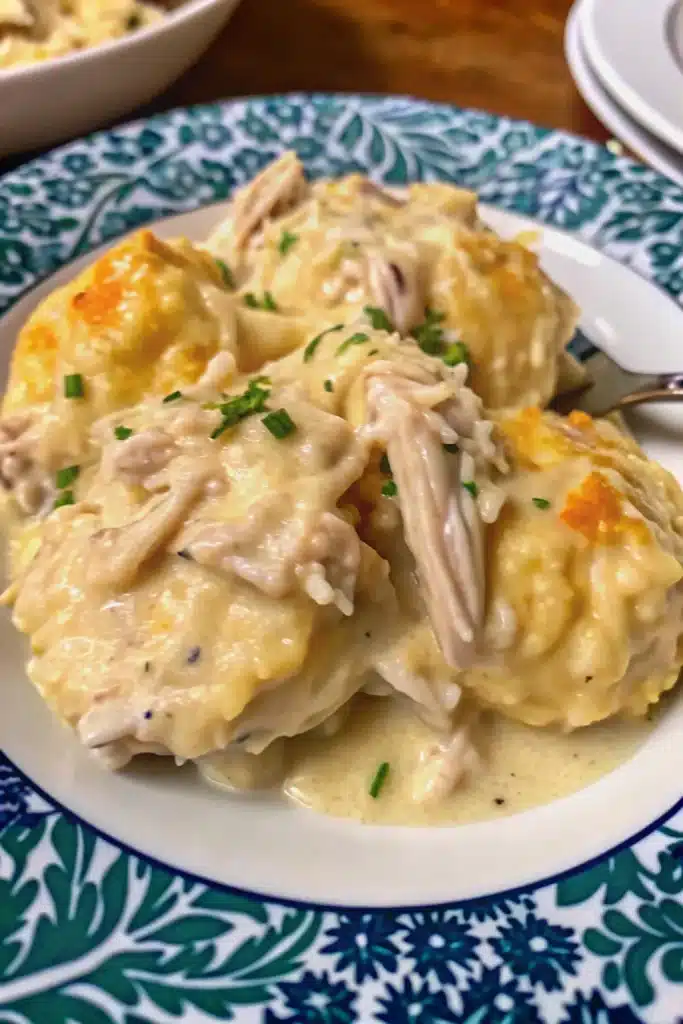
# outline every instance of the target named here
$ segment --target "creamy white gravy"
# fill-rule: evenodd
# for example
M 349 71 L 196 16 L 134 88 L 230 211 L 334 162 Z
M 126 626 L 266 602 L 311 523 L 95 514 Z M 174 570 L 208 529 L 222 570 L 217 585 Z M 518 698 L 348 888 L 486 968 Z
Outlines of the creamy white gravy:
M 554 730 L 529 727 L 492 713 L 477 731 L 476 738 L 482 766 L 443 801 L 433 804 L 415 803 L 410 792 L 421 752 L 433 739 L 433 734 L 405 709 L 387 701 L 359 698 L 347 724 L 335 736 L 300 738 L 293 742 L 293 769 L 284 784 L 284 792 L 297 803 L 325 814 L 379 824 L 427 825 L 459 824 L 504 816 L 550 802 L 585 787 L 630 758 L 653 729 L 651 721 L 613 720 L 566 734 Z M 386 761 L 391 767 L 378 797 L 374 800 L 368 793 L 379 764 Z

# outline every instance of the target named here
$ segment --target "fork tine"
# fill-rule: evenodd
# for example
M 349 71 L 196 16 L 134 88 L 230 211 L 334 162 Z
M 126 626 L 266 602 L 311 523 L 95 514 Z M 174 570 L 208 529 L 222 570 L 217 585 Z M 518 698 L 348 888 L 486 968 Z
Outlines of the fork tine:
M 634 393 L 653 385 L 660 378 L 656 375 L 637 373 L 624 369 L 603 351 L 597 348 L 580 330 L 569 346 L 581 360 L 588 376 L 587 384 L 578 389 L 557 396 L 550 405 L 555 411 L 565 414 L 573 410 L 583 411 L 593 416 L 603 416 L 619 407 L 625 398 Z

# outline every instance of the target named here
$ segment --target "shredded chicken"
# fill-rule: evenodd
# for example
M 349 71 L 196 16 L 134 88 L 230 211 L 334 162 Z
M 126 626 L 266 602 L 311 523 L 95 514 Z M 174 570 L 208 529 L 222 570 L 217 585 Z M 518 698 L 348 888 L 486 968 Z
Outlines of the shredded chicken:
M 392 253 L 391 258 L 380 253 L 369 251 L 367 259 L 367 268 L 369 288 L 375 304 L 385 310 L 391 323 L 401 335 L 406 335 L 424 319 L 424 298 L 420 284 L 419 265 L 416 259 L 407 253 Z
M 149 558 L 166 543 L 171 536 L 177 532 L 186 518 L 191 507 L 200 496 L 207 480 L 206 468 L 190 468 L 183 474 L 178 474 L 169 492 L 156 503 L 153 508 L 137 520 L 124 526 L 101 530 L 91 538 L 92 550 L 89 560 L 87 577 L 89 582 L 105 586 L 115 586 L 124 587 L 132 581 Z
M 25 515 L 32 515 L 47 511 L 51 506 L 54 493 L 54 486 L 50 478 L 43 468 L 36 463 L 33 452 L 34 440 L 30 432 L 35 423 L 30 415 L 20 413 L 0 420 L 0 485 L 4 490 L 11 492 L 20 512 Z
M 397 487 L 407 543 L 415 558 L 430 618 L 446 661 L 455 668 L 465 668 L 474 661 L 484 606 L 484 528 L 475 499 L 465 485 L 474 488 L 475 458 L 465 448 L 472 447 L 476 420 L 481 414 L 481 405 L 463 384 L 452 388 L 416 368 L 406 367 L 405 375 L 400 375 L 395 364 L 376 362 L 368 372 L 367 401 L 377 435 L 384 440 Z M 458 444 L 458 451 L 446 452 L 443 444 Z
M 161 429 L 150 429 L 133 435 L 113 449 L 113 456 L 112 460 L 114 473 L 119 476 L 130 486 L 147 486 L 150 477 L 162 471 L 167 465 L 176 447 L 172 437 Z
M 480 763 L 479 756 L 472 742 L 472 722 L 465 722 L 452 735 L 443 740 L 437 740 L 422 754 L 420 766 L 415 775 L 413 783 L 413 798 L 418 802 L 437 802 L 446 798 L 459 784 L 467 773 L 475 771 Z
M 208 242 L 213 251 L 226 250 L 229 254 L 243 249 L 250 239 L 260 228 L 266 219 L 283 213 L 297 203 L 305 194 L 307 187 L 302 165 L 294 152 L 286 152 L 282 157 L 270 164 L 252 181 L 237 192 L 231 205 L 228 221 Z
M 353 599 L 360 558 L 360 541 L 353 527 L 331 512 L 298 515 L 290 496 L 272 495 L 252 509 L 244 519 L 233 524 L 214 522 L 189 525 L 180 538 L 181 547 L 198 563 L 226 573 L 233 573 L 255 586 L 270 597 L 283 599 L 298 582 L 303 590 L 319 605 L 335 604 L 346 616 L 353 613 Z
M 361 194 L 378 200 L 390 206 L 397 208 L 404 206 L 408 199 L 391 194 L 371 180 L 367 179 L 363 181 L 360 191 Z

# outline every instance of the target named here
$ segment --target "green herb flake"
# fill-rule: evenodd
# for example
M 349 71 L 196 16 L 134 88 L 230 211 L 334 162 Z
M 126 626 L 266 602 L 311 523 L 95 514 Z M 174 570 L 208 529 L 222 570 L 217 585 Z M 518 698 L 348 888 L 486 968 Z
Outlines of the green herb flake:
M 389 497 L 395 497 L 398 493 L 398 489 L 397 485 L 393 479 L 385 482 L 382 487 L 381 492 L 384 496 Z
M 385 761 L 380 764 L 369 789 L 369 794 L 374 800 L 378 797 L 387 779 L 390 769 L 390 763 Z
M 382 454 L 379 465 L 380 471 L 385 474 L 391 474 L 391 468 L 388 456 L 386 452 Z
M 444 450 L 450 453 L 459 453 L 459 447 L 457 443 L 452 443 L 450 444 L 443 444 Z
M 425 321 L 413 329 L 412 334 L 422 351 L 429 355 L 442 355 L 444 346 L 443 329 L 440 325 L 446 317 L 444 313 L 426 308 L 425 313 Z
M 363 311 L 369 320 L 374 330 L 383 330 L 390 333 L 394 330 L 393 326 L 390 321 L 385 310 L 379 307 L 365 306 Z
M 270 291 L 265 291 L 261 300 L 252 292 L 245 293 L 243 297 L 244 304 L 250 309 L 272 312 L 278 312 L 278 307 Z
M 551 506 L 551 502 L 547 499 L 539 497 L 533 497 L 532 500 L 533 504 L 539 509 L 543 510 L 547 510 Z
M 132 429 L 122 425 L 114 427 L 114 435 L 117 440 L 125 440 L 129 438 L 133 433 Z
M 335 355 L 339 356 L 349 348 L 353 346 L 362 344 L 369 341 L 369 335 L 362 332 L 357 332 L 352 335 L 341 344 L 336 351 Z
M 251 380 L 246 391 L 217 406 L 223 417 L 222 421 L 210 435 L 212 439 L 216 439 L 227 429 L 235 425 L 241 420 L 250 415 L 267 410 L 265 404 L 271 390 L 263 386 L 268 378 L 260 377 Z
M 163 404 L 168 404 L 177 401 L 183 397 L 182 392 L 177 390 L 163 397 Z
M 56 510 L 58 508 L 75 504 L 75 498 L 72 490 L 63 490 L 57 497 L 54 502 L 53 508 Z
M 324 390 L 329 393 L 333 393 L 333 384 L 332 380 L 328 379 L 327 378 L 324 382 Z
M 56 476 L 56 487 L 59 489 L 63 489 L 69 487 L 78 477 L 81 468 L 77 465 L 69 466 L 57 471 Z
M 299 236 L 286 230 L 283 230 L 278 245 L 278 250 L 282 256 L 286 256 L 293 246 L 297 243 Z
M 462 363 L 469 363 L 469 351 L 466 345 L 462 341 L 457 341 L 447 347 L 442 356 L 443 362 L 448 366 L 453 367 Z
M 232 289 L 235 289 L 235 282 L 233 274 L 226 262 L 216 257 L 215 262 L 221 273 L 225 286 Z
M 307 362 L 311 360 L 318 346 L 322 340 L 327 334 L 339 331 L 344 328 L 344 324 L 338 324 L 326 329 L 313 338 L 306 346 L 303 353 L 303 361 Z
M 67 399 L 84 398 L 84 382 L 81 374 L 77 373 L 64 376 L 64 394 Z
M 262 422 L 274 437 L 280 440 L 285 438 L 296 430 L 296 426 L 289 414 L 284 408 L 269 413 L 263 418 Z
M 479 491 L 478 486 L 475 481 L 464 481 L 462 485 L 469 493 L 473 499 L 477 498 Z

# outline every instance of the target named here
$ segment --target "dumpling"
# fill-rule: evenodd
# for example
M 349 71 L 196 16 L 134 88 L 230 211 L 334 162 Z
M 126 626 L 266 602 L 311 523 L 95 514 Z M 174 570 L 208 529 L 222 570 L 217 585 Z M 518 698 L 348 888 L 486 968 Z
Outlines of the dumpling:
M 16 626 L 31 635 L 33 654 L 28 673 L 61 719 L 77 727 L 84 741 L 119 764 L 141 748 L 168 751 L 187 759 L 227 745 L 239 727 L 239 717 L 255 695 L 299 674 L 310 659 L 326 660 L 332 651 L 354 646 L 352 632 L 367 629 L 375 594 L 388 586 L 381 559 L 361 541 L 336 508 L 337 499 L 363 471 L 368 449 L 345 422 L 289 395 L 282 397 L 297 428 L 293 439 L 277 439 L 263 423 L 265 389 L 254 379 L 231 408 L 245 414 L 228 428 L 220 409 L 186 397 L 167 404 L 154 399 L 126 412 L 127 438 L 116 440 L 111 419 L 96 424 L 95 436 L 103 451 L 99 467 L 74 482 L 76 503 L 51 513 L 42 527 L 41 545 L 10 590 Z M 363 645 L 357 658 L 346 658 L 347 672 L 338 682 L 339 701 L 349 698 L 344 686 L 361 686 Z M 327 677 L 327 667 L 312 676 L 320 687 Z M 316 637 L 324 627 L 327 645 L 323 653 Z M 300 715 L 310 716 L 310 704 L 300 704 Z M 363 614 L 351 616 L 357 602 Z
M 124 240 L 39 305 L 20 332 L 13 356 L 0 422 L 0 482 L 14 493 L 20 512 L 32 514 L 52 499 L 51 481 L 60 467 L 89 459 L 91 425 L 100 418 L 139 402 L 144 397 L 165 395 L 193 385 L 217 388 L 231 380 L 237 370 L 251 371 L 299 345 L 309 332 L 305 323 L 268 312 L 250 310 L 235 298 L 224 268 L 212 256 L 183 239 L 166 243 L 145 229 Z
M 327 323 L 353 321 L 369 305 L 403 336 L 413 335 L 426 352 L 445 354 L 454 344 L 468 352 L 472 367 L 471 384 L 490 409 L 549 402 L 570 362 L 564 350 L 573 335 L 577 317 L 577 306 L 540 269 L 536 255 L 516 241 L 503 241 L 479 221 L 475 194 L 446 184 L 415 184 L 391 194 L 358 175 L 307 185 L 300 162 L 289 152 L 236 194 L 227 217 L 210 238 L 207 246 L 229 263 L 245 302 L 274 304 L 284 313 L 301 316 L 315 309 L 327 317 Z
M 364 490 L 387 444 L 400 487 L 406 454 L 400 437 L 414 429 L 428 455 L 425 473 L 414 476 L 417 487 L 428 487 L 431 471 L 460 474 L 461 457 L 442 448 L 459 438 L 469 472 L 478 473 L 484 488 L 489 468 L 473 429 L 482 405 L 464 385 L 465 366 L 453 369 L 422 353 L 416 345 L 370 329 L 364 341 L 345 344 L 360 333 L 321 339 L 313 360 L 301 350 L 265 368 L 269 375 L 235 380 L 233 397 L 182 392 L 169 402 L 153 398 L 95 423 L 92 435 L 101 457 L 73 480 L 74 503 L 48 514 L 37 535 L 26 529 L 14 581 L 7 594 L 17 627 L 30 635 L 33 653 L 28 672 L 51 707 L 114 766 L 145 749 L 195 759 L 230 748 L 258 756 L 277 740 L 322 725 L 339 712 L 359 689 L 400 696 L 447 742 L 460 727 L 453 714 L 461 699 L 454 672 L 444 661 L 419 599 L 414 607 L 389 576 L 389 561 L 363 538 Z M 466 658 L 484 614 L 479 589 L 462 593 L 437 575 L 439 593 L 455 616 L 439 639 Z M 445 506 L 446 519 L 461 530 L 458 569 L 462 572 L 482 543 L 470 493 L 462 489 L 464 500 Z M 419 569 L 433 567 L 428 550 L 436 535 L 428 523 L 425 546 L 416 541 L 424 524 L 416 521 L 407 531 Z M 400 522 L 390 490 L 371 502 L 380 519 Z M 414 566 L 406 548 L 402 591 Z M 336 377 L 331 391 L 314 384 L 314 375 L 323 381 Z
M 531 408 L 501 422 L 510 447 L 511 478 L 503 484 L 507 499 L 488 535 L 486 649 L 482 665 L 462 675 L 459 682 L 485 704 L 531 725 L 583 726 L 618 713 L 640 715 L 676 682 L 683 660 L 683 495 L 673 476 L 645 456 L 637 445 L 610 423 L 574 413 L 566 419 Z

